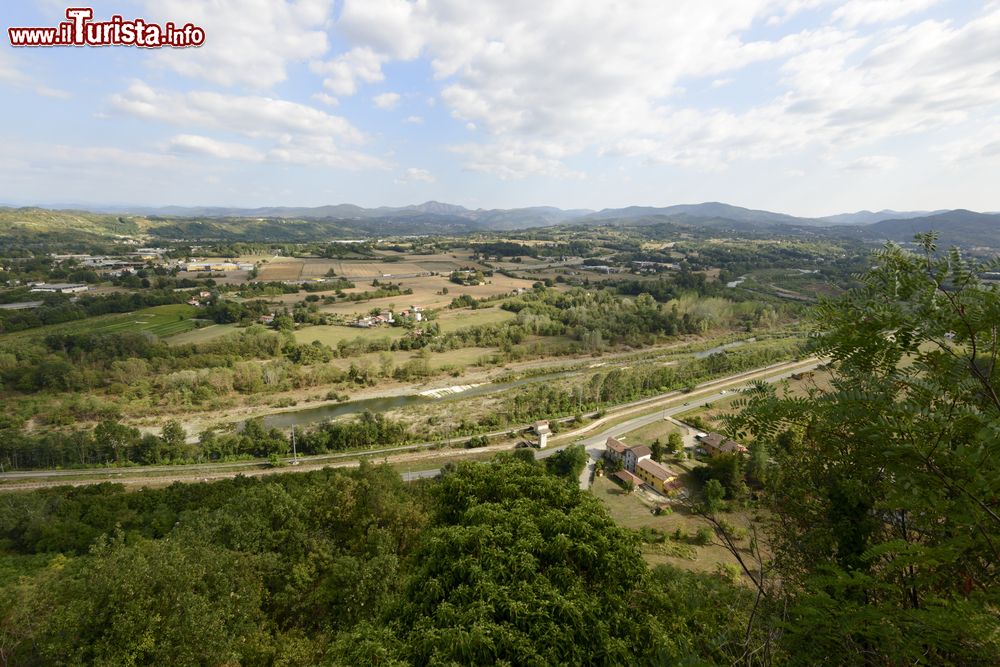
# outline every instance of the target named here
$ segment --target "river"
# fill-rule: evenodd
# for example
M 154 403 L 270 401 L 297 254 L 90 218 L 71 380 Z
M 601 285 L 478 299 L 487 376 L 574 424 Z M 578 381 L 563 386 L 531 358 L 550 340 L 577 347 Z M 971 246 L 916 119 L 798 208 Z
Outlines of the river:
M 381 397 L 336 403 L 274 413 L 262 416 L 264 428 L 288 429 L 295 426 L 304 426 L 336 418 L 341 416 L 366 412 L 379 413 L 413 405 L 439 401 L 456 400 L 504 391 L 515 387 L 553 380 L 579 374 L 580 370 L 572 370 L 536 375 L 516 380 L 496 383 L 487 383 L 440 398 L 434 398 L 417 394 Z M 727 349 L 755 342 L 754 337 L 746 340 L 729 343 L 691 354 L 695 358 L 704 358 Z

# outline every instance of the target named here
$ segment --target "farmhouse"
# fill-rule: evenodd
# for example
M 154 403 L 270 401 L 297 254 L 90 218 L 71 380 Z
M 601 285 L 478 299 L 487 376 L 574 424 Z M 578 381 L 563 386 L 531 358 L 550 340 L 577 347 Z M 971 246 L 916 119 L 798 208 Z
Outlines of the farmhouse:
M 650 459 L 651 457 L 651 449 L 645 445 L 636 445 L 631 447 L 624 452 L 623 461 L 625 469 L 631 472 L 635 473 L 639 462 Z
M 660 464 L 650 459 L 643 459 L 637 465 L 636 470 L 636 474 L 642 481 L 661 493 L 667 492 L 665 487 L 676 479 L 676 475 Z
M 625 470 L 631 473 L 635 473 L 638 462 L 652 457 L 650 448 L 644 445 L 637 445 L 630 447 L 613 437 L 609 437 L 606 442 L 605 458 L 612 461 L 621 462 Z
M 714 457 L 724 454 L 746 454 L 748 451 L 746 447 L 717 433 L 712 432 L 703 437 L 699 438 L 704 449 L 709 456 Z
M 605 458 L 616 461 L 623 461 L 625 452 L 629 449 L 626 445 L 613 437 L 609 437 L 606 442 Z

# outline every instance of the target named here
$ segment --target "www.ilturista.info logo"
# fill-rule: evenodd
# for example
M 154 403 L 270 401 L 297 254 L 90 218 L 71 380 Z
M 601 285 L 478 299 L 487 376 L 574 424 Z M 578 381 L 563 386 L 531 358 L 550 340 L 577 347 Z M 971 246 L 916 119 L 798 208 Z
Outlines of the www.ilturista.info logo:
M 8 34 L 11 45 L 15 47 L 89 46 L 131 46 L 147 48 L 157 48 L 170 47 L 175 48 L 198 47 L 204 44 L 206 36 L 203 28 L 190 23 L 180 26 L 170 21 L 162 25 L 140 19 L 126 20 L 117 14 L 107 21 L 93 21 L 93 8 L 68 8 L 65 15 L 68 20 L 55 27 L 9 27 Z

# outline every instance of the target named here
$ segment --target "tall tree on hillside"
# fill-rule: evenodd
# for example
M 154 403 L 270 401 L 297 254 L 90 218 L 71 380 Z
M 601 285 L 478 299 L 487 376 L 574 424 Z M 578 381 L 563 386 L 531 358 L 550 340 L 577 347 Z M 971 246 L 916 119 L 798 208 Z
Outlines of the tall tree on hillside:
M 996 364 L 1000 349 L 1000 290 L 980 283 L 979 274 L 1000 264 L 974 265 L 955 252 L 938 254 L 932 235 L 923 235 L 921 254 L 890 245 L 875 254 L 875 266 L 862 277 L 860 287 L 837 300 L 824 303 L 817 310 L 817 351 L 833 359 L 832 387 L 801 397 L 780 396 L 764 382 L 750 390 L 731 426 L 765 445 L 773 458 L 766 481 L 771 508 L 774 563 L 783 585 L 775 600 L 786 612 L 782 645 L 802 665 L 834 661 L 838 664 L 1000 664 L 1000 448 L 1000 376 Z

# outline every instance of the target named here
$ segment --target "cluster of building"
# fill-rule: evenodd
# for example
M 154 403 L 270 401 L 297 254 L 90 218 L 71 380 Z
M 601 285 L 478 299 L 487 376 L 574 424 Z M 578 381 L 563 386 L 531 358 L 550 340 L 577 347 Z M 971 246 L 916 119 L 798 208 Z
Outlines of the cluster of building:
M 635 270 L 641 273 L 656 273 L 662 270 L 679 271 L 681 266 L 677 263 L 649 261 L 633 261 L 632 264 L 635 268 Z
M 354 321 L 351 326 L 362 328 L 371 328 L 387 324 L 392 325 L 404 321 L 421 322 L 424 318 L 422 306 L 411 305 L 409 309 L 405 309 L 396 314 L 389 310 L 382 311 L 375 315 L 361 317 Z
M 195 297 L 193 297 L 187 301 L 187 304 L 194 306 L 200 306 L 206 303 L 212 296 L 211 292 L 207 291 L 202 291 Z
M 190 272 L 228 272 L 245 270 L 250 272 L 254 267 L 254 263 L 216 261 L 191 261 L 183 265 L 183 270 Z
M 53 255 L 53 260 L 59 262 L 71 260 L 76 261 L 81 268 L 90 269 L 100 274 L 115 277 L 133 273 L 145 267 L 148 262 L 162 262 L 162 255 L 168 250 L 160 248 L 141 248 L 119 256 L 91 255 L 87 254 L 67 254 Z
M 463 268 L 452 272 L 450 278 L 451 282 L 466 286 L 474 286 L 486 284 L 485 277 L 482 271 L 477 269 Z
M 659 463 L 652 460 L 652 451 L 647 445 L 628 446 L 613 437 L 609 437 L 606 442 L 605 459 L 610 461 L 621 462 L 623 469 L 616 472 L 611 476 L 624 485 L 631 484 L 638 488 L 644 484 L 665 495 L 672 495 L 680 491 L 684 487 L 677 475 Z

